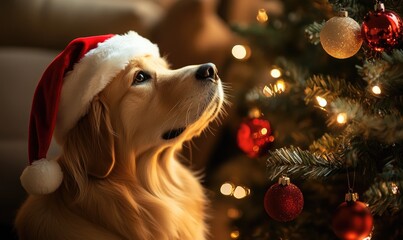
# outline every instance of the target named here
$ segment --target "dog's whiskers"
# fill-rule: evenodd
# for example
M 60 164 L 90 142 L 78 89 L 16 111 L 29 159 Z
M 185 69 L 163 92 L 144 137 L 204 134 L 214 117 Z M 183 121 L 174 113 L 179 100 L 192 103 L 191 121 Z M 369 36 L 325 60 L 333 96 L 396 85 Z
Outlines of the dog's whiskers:
M 190 115 L 190 112 L 193 102 L 191 102 L 188 107 L 186 114 L 185 121 L 185 126 L 188 126 L 190 123 L 189 119 Z
M 165 127 L 168 122 L 169 121 L 171 120 L 175 117 L 177 117 L 176 114 L 169 114 L 178 107 L 181 102 L 182 101 L 178 101 L 168 112 L 167 114 L 169 117 L 165 120 L 164 121 L 161 125 L 163 127 Z

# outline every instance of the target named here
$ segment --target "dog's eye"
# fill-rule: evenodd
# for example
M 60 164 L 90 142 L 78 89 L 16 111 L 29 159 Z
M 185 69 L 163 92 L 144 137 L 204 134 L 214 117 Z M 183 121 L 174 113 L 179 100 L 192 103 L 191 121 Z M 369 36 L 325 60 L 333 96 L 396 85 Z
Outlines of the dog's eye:
M 132 85 L 136 85 L 141 84 L 145 82 L 150 79 L 151 79 L 151 76 L 147 73 L 143 71 L 139 71 L 135 76 L 133 80 Z

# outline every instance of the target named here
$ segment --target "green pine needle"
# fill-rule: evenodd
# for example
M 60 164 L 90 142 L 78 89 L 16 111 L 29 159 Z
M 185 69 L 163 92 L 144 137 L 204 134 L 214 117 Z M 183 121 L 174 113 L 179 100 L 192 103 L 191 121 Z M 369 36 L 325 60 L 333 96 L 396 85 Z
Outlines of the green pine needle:
M 328 76 L 315 75 L 310 78 L 306 81 L 305 97 L 305 101 L 308 105 L 309 102 L 315 101 L 317 96 L 324 98 L 329 102 L 338 97 L 348 97 L 356 99 L 361 95 L 361 87 L 357 84 L 353 85 L 352 83 L 347 81 L 344 79 L 336 78 Z
M 376 182 L 364 193 L 364 197 L 366 202 L 373 213 L 377 215 L 382 215 L 387 212 L 393 214 L 399 211 L 403 205 L 403 198 L 400 192 L 403 186 L 403 181 L 401 180 L 399 181 L 382 181 Z
M 277 149 L 273 151 L 270 151 L 270 156 L 266 162 L 269 180 L 273 180 L 277 178 L 282 175 L 292 175 L 305 178 L 312 178 L 325 177 L 335 173 L 344 165 L 342 163 L 335 154 L 319 154 L 311 153 L 310 151 L 302 150 L 298 147 L 290 146 L 291 147 Z
M 312 44 L 316 45 L 320 43 L 320 32 L 325 22 L 324 20 L 322 23 L 319 23 L 315 22 L 311 24 L 305 28 L 305 34 L 307 38 Z

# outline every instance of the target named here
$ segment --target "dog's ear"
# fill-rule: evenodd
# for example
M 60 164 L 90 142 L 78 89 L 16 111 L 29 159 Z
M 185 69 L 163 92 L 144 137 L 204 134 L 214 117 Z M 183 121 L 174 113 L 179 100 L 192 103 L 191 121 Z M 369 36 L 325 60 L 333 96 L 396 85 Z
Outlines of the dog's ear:
M 91 104 L 88 114 L 80 120 L 80 127 L 82 131 L 81 139 L 76 139 L 80 142 L 81 148 L 81 156 L 88 174 L 94 177 L 103 178 L 107 177 L 112 170 L 115 162 L 114 135 L 109 115 L 109 111 L 106 105 L 97 96 Z

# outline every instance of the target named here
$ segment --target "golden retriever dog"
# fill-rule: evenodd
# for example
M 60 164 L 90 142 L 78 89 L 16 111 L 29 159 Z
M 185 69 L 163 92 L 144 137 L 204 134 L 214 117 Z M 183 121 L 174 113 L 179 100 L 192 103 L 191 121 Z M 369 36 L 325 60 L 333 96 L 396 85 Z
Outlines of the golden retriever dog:
M 174 70 L 170 69 L 165 59 L 153 56 L 135 57 L 92 101 L 87 112 L 69 132 L 62 147 L 62 152 L 58 160 L 64 175 L 62 185 L 53 193 L 45 195 L 29 196 L 17 214 L 16 226 L 20 239 L 69 239 L 98 240 L 133 239 L 162 240 L 166 239 L 201 240 L 207 238 L 206 213 L 207 200 L 199 176 L 188 169 L 178 160 L 177 155 L 184 142 L 198 135 L 221 113 L 224 100 L 223 86 L 217 74 L 216 67 L 212 64 L 193 65 Z

